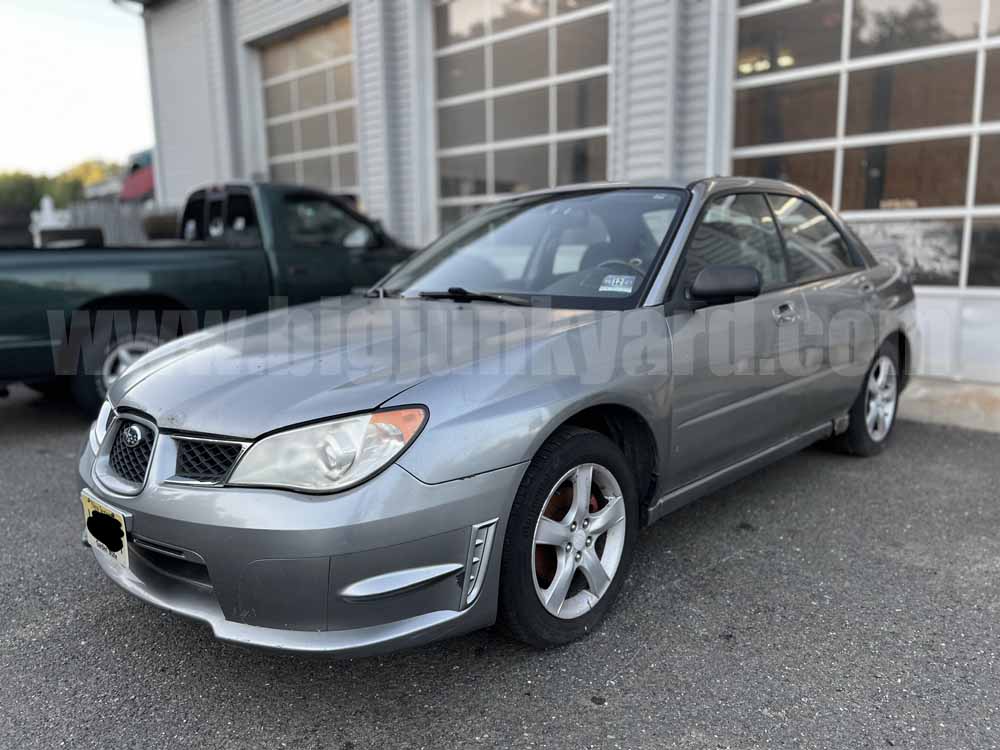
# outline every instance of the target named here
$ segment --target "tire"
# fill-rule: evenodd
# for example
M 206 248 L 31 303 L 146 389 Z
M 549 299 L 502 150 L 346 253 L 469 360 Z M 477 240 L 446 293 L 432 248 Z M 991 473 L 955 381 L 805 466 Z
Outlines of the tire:
M 99 411 L 111 384 L 134 360 L 154 349 L 162 343 L 155 323 L 145 322 L 140 318 L 133 328 L 134 334 L 122 337 L 118 337 L 113 330 L 109 337 L 94 335 L 92 341 L 83 348 L 82 359 L 83 363 L 93 362 L 100 363 L 94 371 L 85 371 L 71 377 L 70 390 L 76 404 L 87 414 L 94 415 Z
M 621 450 L 603 434 L 577 427 L 563 427 L 543 444 L 527 469 L 514 500 L 504 540 L 500 576 L 499 619 L 514 637 L 538 649 L 575 641 L 595 629 L 617 597 L 630 566 L 639 530 L 637 492 L 632 470 Z M 587 475 L 591 476 L 591 493 L 573 491 L 584 486 Z M 537 542 L 536 533 L 550 541 Z M 568 590 L 559 601 L 559 593 L 568 586 Z M 596 534 L 592 533 L 599 523 L 602 527 Z M 587 502 L 573 502 L 587 496 Z M 621 494 L 614 497 L 616 485 Z
M 895 343 L 885 342 L 881 346 L 867 372 L 861 389 L 849 413 L 849 427 L 835 442 L 836 447 L 848 454 L 863 457 L 875 456 L 883 451 L 891 438 L 897 414 L 901 380 L 898 351 Z

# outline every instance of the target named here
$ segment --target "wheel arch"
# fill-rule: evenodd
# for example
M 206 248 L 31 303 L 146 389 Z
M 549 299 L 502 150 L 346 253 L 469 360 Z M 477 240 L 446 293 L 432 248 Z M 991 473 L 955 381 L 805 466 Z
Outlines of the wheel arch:
M 879 348 L 888 343 L 895 344 L 899 362 L 900 374 L 900 390 L 905 389 L 911 377 L 912 363 L 912 343 L 906 333 L 901 329 L 896 329 L 887 335 L 880 344 Z
M 638 490 L 641 516 L 640 523 L 645 526 L 647 511 L 656 490 L 658 475 L 658 447 L 654 431 L 646 418 L 633 408 L 617 402 L 606 402 L 583 407 L 569 415 L 553 427 L 549 435 L 566 426 L 575 426 L 592 430 L 606 436 L 621 449 L 626 459 L 634 471 Z
M 176 321 L 171 321 L 173 330 L 159 332 L 168 334 L 167 339 L 192 332 L 202 326 L 197 312 L 177 298 L 167 294 L 142 292 L 123 292 L 95 298 L 80 306 L 76 311 L 85 312 L 107 311 L 112 312 L 124 311 L 130 314 L 140 315 L 144 313 L 152 314 L 153 318 L 158 326 L 163 323 L 163 312 L 174 311 L 178 313 L 190 313 L 192 317 L 184 320 L 179 314 Z

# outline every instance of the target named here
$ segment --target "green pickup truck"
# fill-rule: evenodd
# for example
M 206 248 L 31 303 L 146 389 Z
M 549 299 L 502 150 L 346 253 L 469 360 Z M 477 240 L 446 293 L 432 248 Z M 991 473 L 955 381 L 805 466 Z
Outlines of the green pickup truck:
M 413 252 L 395 241 L 378 224 L 355 211 L 348 202 L 330 194 L 308 188 L 261 183 L 236 183 L 196 190 L 189 196 L 180 220 L 180 241 L 129 247 L 95 247 L 92 239 L 74 247 L 0 249 L 0 396 L 11 383 L 22 382 L 43 393 L 69 393 L 88 412 L 98 409 L 110 384 L 130 363 L 165 339 L 224 318 L 266 311 L 275 297 L 294 305 L 369 287 Z M 73 325 L 90 320 L 87 336 L 73 340 Z M 123 335 L 120 323 L 124 315 L 131 330 Z

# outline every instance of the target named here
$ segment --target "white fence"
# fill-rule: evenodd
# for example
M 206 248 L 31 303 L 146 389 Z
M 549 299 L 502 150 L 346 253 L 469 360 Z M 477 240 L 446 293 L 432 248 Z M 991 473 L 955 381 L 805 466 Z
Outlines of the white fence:
M 101 227 L 106 244 L 132 244 L 144 242 L 147 238 L 143 226 L 143 219 L 155 210 L 139 204 L 125 204 L 114 201 L 85 201 L 72 204 L 68 210 L 70 217 L 70 227 Z

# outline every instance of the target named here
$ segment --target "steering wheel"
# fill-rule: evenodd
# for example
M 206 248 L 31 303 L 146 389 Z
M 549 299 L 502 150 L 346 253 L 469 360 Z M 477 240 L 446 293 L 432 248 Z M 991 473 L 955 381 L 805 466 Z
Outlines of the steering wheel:
M 638 275 L 640 278 L 644 278 L 645 272 L 641 269 L 625 261 L 613 259 L 601 262 L 595 268 L 616 268 L 620 270 L 623 269 L 630 275 Z

